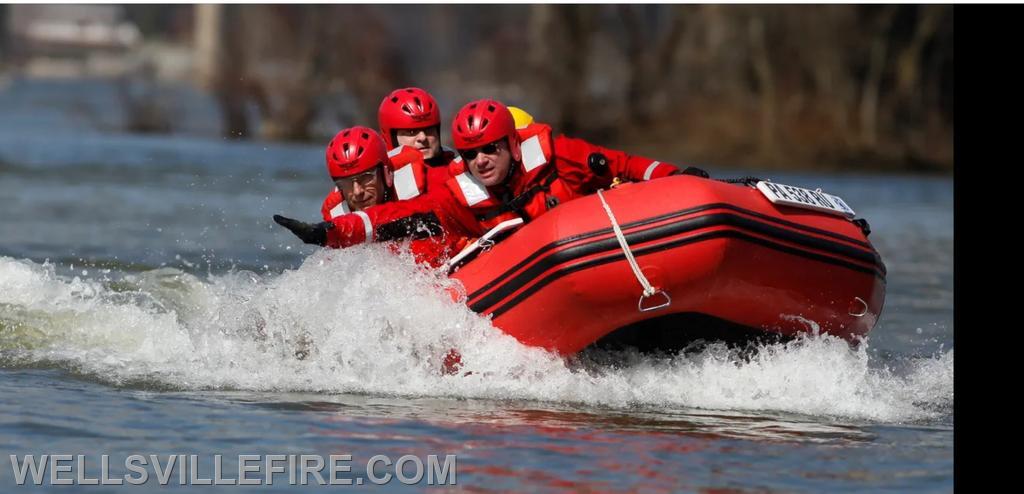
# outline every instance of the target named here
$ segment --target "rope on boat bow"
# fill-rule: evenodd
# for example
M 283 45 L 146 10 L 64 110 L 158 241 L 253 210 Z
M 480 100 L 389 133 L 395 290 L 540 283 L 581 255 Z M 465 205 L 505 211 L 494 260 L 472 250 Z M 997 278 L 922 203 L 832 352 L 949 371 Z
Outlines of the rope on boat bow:
M 610 207 L 603 196 L 602 190 L 598 189 L 597 194 L 609 219 L 618 242 L 636 278 L 642 287 L 643 292 L 638 303 L 638 311 L 645 312 L 660 309 L 671 305 L 671 299 L 668 293 L 652 286 L 639 267 L 619 225 Z M 664 297 L 665 302 L 659 305 L 648 307 L 643 306 L 644 301 L 654 295 L 660 294 Z

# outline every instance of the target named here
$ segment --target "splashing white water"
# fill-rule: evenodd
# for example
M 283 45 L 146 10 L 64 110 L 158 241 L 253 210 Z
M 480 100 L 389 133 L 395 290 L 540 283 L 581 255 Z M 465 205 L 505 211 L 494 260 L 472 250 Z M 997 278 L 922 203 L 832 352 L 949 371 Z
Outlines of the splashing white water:
M 118 385 L 134 383 L 185 389 L 234 389 L 540 400 L 622 407 L 642 405 L 744 410 L 769 410 L 885 421 L 923 420 L 938 416 L 952 404 L 953 351 L 915 362 L 904 373 L 870 367 L 866 348 L 852 351 L 844 341 L 823 336 L 767 347 L 747 360 L 722 346 L 671 358 L 633 358 L 630 364 L 585 370 L 543 350 L 526 347 L 493 327 L 450 295 L 459 291 L 457 283 L 421 269 L 377 246 L 339 251 L 321 251 L 308 258 L 299 269 L 267 277 L 243 271 L 201 279 L 173 268 L 149 271 L 114 282 L 58 276 L 53 266 L 0 257 L 0 366 L 55 363 Z M 441 374 L 442 357 L 452 348 L 459 349 L 464 365 L 458 377 Z

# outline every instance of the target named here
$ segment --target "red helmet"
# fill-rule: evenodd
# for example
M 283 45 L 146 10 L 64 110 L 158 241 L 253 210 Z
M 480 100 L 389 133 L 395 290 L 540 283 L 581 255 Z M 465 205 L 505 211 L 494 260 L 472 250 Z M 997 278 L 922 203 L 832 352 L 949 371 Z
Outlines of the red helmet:
M 390 148 L 398 147 L 393 134 L 396 129 L 411 129 L 440 126 L 440 110 L 435 100 L 428 92 L 419 88 L 411 87 L 393 91 L 382 100 L 378 112 L 378 122 L 383 136 Z
M 332 178 L 337 178 L 355 175 L 371 169 L 377 165 L 388 162 L 387 150 L 383 140 L 377 132 L 369 128 L 361 126 L 355 126 L 341 131 L 331 140 L 326 151 L 326 160 L 328 172 Z
M 454 144 L 457 150 L 471 149 L 507 137 L 514 157 L 518 160 L 519 140 L 512 114 L 504 104 L 492 99 L 484 99 L 467 103 L 455 116 L 452 123 L 452 128 Z

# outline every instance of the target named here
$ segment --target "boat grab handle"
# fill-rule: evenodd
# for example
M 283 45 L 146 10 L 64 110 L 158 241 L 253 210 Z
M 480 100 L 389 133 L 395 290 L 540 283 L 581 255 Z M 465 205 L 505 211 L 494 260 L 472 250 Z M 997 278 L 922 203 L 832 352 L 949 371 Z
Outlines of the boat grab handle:
M 610 207 L 603 196 L 602 191 L 598 189 L 597 194 L 608 217 L 618 242 L 637 280 L 643 289 L 642 294 L 638 303 L 638 309 L 641 313 L 660 309 L 671 305 L 671 299 L 668 294 L 663 290 L 654 288 L 647 279 L 638 265 L 621 229 Z M 643 306 L 643 300 L 659 293 L 663 294 L 666 300 L 665 303 L 645 309 Z
M 671 298 L 667 292 L 663 290 L 659 290 L 650 296 L 643 295 L 642 294 L 638 302 L 638 310 L 641 312 L 646 312 L 653 311 L 664 308 L 670 306 L 672 302 Z M 643 307 L 644 301 L 660 293 L 664 298 L 665 302 L 661 304 L 649 307 Z
M 848 311 L 849 315 L 856 317 L 861 317 L 867 314 L 868 310 L 869 310 L 868 305 L 864 300 L 859 297 L 854 297 L 854 301 L 857 302 L 861 305 L 861 309 L 856 311 L 852 310 Z

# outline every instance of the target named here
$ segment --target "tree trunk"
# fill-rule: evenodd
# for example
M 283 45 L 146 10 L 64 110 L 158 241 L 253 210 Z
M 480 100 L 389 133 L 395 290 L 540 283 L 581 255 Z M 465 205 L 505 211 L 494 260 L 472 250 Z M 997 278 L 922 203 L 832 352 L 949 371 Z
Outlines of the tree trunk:
M 658 113 L 664 109 L 664 98 L 666 87 L 675 69 L 674 59 L 678 48 L 685 33 L 685 16 L 680 6 L 671 6 L 671 22 L 664 35 L 658 36 L 646 20 L 637 14 L 637 9 L 652 8 L 650 6 L 622 5 L 617 9 L 625 31 L 625 52 L 629 64 L 628 79 L 625 98 L 626 114 L 625 123 L 631 127 L 642 127 L 650 124 Z M 653 8 L 665 9 L 664 5 Z
M 897 60 L 897 89 L 902 96 L 914 99 L 919 95 L 919 76 L 921 64 L 921 54 L 925 45 L 933 38 L 939 26 L 943 12 L 942 7 L 926 6 L 920 6 L 922 18 L 918 22 L 912 39 L 908 46 L 903 49 Z
M 873 31 L 868 70 L 863 87 L 859 114 L 860 118 L 860 131 L 862 144 L 869 148 L 873 148 L 877 145 L 878 137 L 878 121 L 880 88 L 888 52 L 889 34 L 899 6 L 887 5 L 883 9 Z
M 235 25 L 233 21 L 237 17 L 234 6 L 215 4 L 201 4 L 196 6 L 196 23 L 195 38 L 197 57 L 197 71 L 196 76 L 200 85 L 209 89 L 213 94 L 221 110 L 223 136 L 230 138 L 247 138 L 250 132 L 246 109 L 247 98 L 240 85 L 244 79 L 244 65 L 236 42 L 229 26 Z
M 553 109 L 552 122 L 559 131 L 569 134 L 577 133 L 583 126 L 581 119 L 587 99 L 586 84 L 590 45 L 591 20 L 593 8 L 589 6 L 544 4 L 530 6 L 527 28 L 529 53 L 526 59 L 533 75 L 528 79 L 527 87 L 536 87 L 541 95 L 539 99 L 543 107 Z
M 775 129 L 778 124 L 777 119 L 777 100 L 773 70 L 768 52 L 764 21 L 761 17 L 752 17 L 748 24 L 748 31 L 752 55 L 752 61 L 758 85 L 758 90 L 760 101 L 760 150 L 763 156 L 774 157 L 776 149 Z

